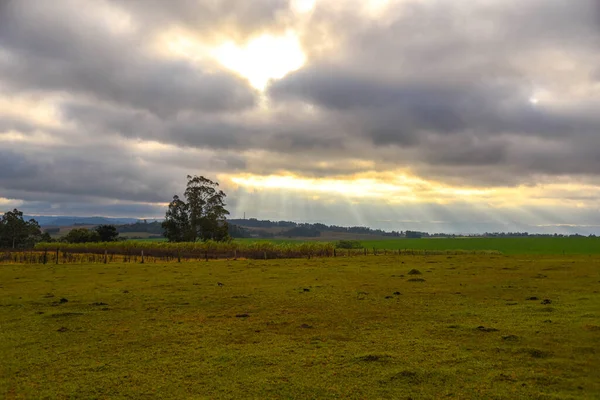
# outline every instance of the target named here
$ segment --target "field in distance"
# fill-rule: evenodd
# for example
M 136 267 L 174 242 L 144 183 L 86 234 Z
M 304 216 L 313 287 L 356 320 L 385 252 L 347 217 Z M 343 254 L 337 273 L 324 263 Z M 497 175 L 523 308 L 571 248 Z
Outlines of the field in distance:
M 0 353 L 3 358 L 0 377 L 0 398 L 99 398 L 107 397 L 193 398 L 374 398 L 563 399 L 600 398 L 600 257 L 596 256 L 383 256 L 322 258 L 286 260 L 222 261 L 156 264 L 0 265 Z

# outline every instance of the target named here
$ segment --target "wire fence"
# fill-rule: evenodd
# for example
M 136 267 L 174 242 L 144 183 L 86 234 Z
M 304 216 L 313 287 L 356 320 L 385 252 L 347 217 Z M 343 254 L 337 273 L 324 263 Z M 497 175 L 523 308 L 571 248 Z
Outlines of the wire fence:
M 0 263 L 29 264 L 70 264 L 93 263 L 160 263 L 220 260 L 253 259 L 277 259 L 343 257 L 393 255 L 402 256 L 459 255 L 500 255 L 499 251 L 444 250 L 400 249 L 393 250 L 385 249 L 337 249 L 333 246 L 313 249 L 309 252 L 305 249 L 281 248 L 263 249 L 259 250 L 249 248 L 213 250 L 208 249 L 192 251 L 170 250 L 166 248 L 158 248 L 132 249 L 125 251 L 117 251 L 108 248 L 76 246 L 63 248 L 59 247 L 51 248 L 25 250 L 13 249 L 0 249 Z

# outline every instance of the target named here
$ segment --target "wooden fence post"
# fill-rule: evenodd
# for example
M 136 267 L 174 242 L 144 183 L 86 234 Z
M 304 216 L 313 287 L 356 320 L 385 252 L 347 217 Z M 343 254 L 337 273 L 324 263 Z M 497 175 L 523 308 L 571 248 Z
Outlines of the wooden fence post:
M 107 264 L 108 261 L 107 256 L 107 251 L 105 248 L 104 257 L 104 264 Z
M 58 266 L 59 260 L 59 248 L 57 248 L 56 251 L 56 258 L 55 262 Z
M 144 252 L 145 251 L 141 250 L 141 264 L 144 264 Z

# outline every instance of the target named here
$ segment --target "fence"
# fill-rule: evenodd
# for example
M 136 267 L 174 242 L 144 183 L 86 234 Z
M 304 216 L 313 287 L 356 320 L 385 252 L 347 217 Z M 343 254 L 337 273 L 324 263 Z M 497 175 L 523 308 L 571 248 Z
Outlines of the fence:
M 226 259 L 270 259 L 328 257 L 345 257 L 389 255 L 407 256 L 454 255 L 479 254 L 484 255 L 497 255 L 502 253 L 495 251 L 437 250 L 425 250 L 403 249 L 394 250 L 382 249 L 337 249 L 332 246 L 325 246 L 308 250 L 304 248 L 286 246 L 263 249 L 242 248 L 226 249 L 204 249 L 193 251 L 183 251 L 179 249 L 157 248 L 139 248 L 122 251 L 96 246 L 91 247 L 77 246 L 60 247 L 26 250 L 10 249 L 0 250 L 0 263 L 35 264 L 110 263 L 116 262 L 133 263 L 178 262 L 203 261 Z

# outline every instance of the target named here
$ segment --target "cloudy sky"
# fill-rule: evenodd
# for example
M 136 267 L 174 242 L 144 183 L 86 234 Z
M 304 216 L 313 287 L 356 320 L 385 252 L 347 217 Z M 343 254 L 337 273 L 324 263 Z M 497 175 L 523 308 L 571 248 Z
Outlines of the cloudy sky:
M 226 191 L 232 216 L 307 221 L 401 229 L 471 232 L 504 230 L 600 232 L 600 1 L 594 0 L 125 0 L 0 0 L 0 211 L 16 207 L 29 214 L 162 217 L 172 195 L 183 191 L 188 173 L 218 180 Z

